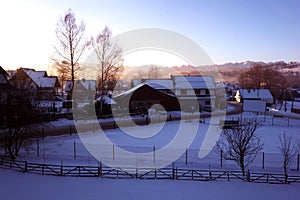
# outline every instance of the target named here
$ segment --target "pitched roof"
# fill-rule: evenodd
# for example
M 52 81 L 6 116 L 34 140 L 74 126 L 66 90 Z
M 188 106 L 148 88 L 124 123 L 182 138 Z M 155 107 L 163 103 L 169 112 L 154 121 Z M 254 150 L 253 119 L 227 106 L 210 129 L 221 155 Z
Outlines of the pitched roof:
M 273 97 L 269 90 L 267 89 L 240 89 L 239 92 L 240 90 L 240 95 L 245 99 L 263 99 L 261 98 L 268 99 L 273 99 Z
M 173 90 L 174 88 L 173 81 L 170 79 L 143 79 L 142 81 L 143 83 L 147 83 L 150 86 L 158 90 L 162 90 L 167 89 Z
M 135 91 L 143 86 L 148 85 L 145 83 L 141 83 L 143 84 L 139 84 L 134 87 L 130 89 L 115 96 L 113 97 L 116 98 L 121 98 L 125 96 L 129 95 L 135 92 Z
M 0 65 L 0 73 L 6 76 L 8 76 L 8 74 Z
M 49 78 L 46 72 L 47 71 L 36 71 L 33 69 L 22 68 L 25 73 L 35 82 L 38 87 L 47 88 L 52 88 L 57 86 L 57 77 L 52 76 L 50 77 Z
M 214 78 L 211 76 L 172 76 L 172 77 L 174 81 L 174 88 L 177 89 L 190 89 L 188 88 L 199 89 L 203 88 L 210 89 L 214 89 L 215 87 Z
M 12 88 L 12 87 L 8 80 L 7 79 L 8 74 L 0 65 L 0 89 L 8 89 Z
M 104 95 L 102 96 L 103 100 L 104 103 L 109 105 L 116 104 L 116 102 L 112 99 L 106 95 Z M 100 102 L 101 100 L 101 96 L 99 97 L 94 101 L 96 101 Z
M 163 93 L 165 95 L 171 96 L 174 97 L 174 95 L 162 92 L 154 88 L 147 83 L 142 83 L 122 93 L 115 96 L 114 95 L 114 99 L 122 98 L 126 96 L 131 95 L 137 90 L 140 88 L 144 87 L 148 87 L 152 89 L 153 90 L 158 91 L 156 92 Z
M 91 89 L 95 89 L 96 87 L 96 81 L 94 80 L 88 80 L 82 79 L 84 80 L 76 80 L 76 83 L 80 83 L 83 87 L 85 89 L 88 91 Z M 72 86 L 72 82 L 73 81 L 70 80 L 66 81 L 65 88 L 65 92 L 71 92 Z

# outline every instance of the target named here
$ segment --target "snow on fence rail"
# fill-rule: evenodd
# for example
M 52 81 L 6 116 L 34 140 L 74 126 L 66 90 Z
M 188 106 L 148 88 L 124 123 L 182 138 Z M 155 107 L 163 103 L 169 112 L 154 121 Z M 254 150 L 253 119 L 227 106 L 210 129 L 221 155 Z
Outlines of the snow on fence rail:
M 181 180 L 208 181 L 225 180 L 225 181 L 240 180 L 246 182 L 264 183 L 281 184 L 300 183 L 300 176 L 291 175 L 286 178 L 283 174 L 261 173 L 248 171 L 245 176 L 239 171 L 224 171 L 183 169 L 172 166 L 173 167 L 159 169 L 139 168 L 134 169 L 112 168 L 103 166 L 100 162 L 98 166 L 77 166 L 65 165 L 41 164 L 24 161 L 13 160 L 2 157 L 0 160 L 0 168 L 16 170 L 22 172 L 40 174 L 44 175 L 65 176 L 72 177 L 70 176 L 81 177 L 94 177 L 111 178 L 120 179 L 124 178 L 131 179 L 158 179 Z M 131 171 L 135 173 L 129 173 L 128 171 Z

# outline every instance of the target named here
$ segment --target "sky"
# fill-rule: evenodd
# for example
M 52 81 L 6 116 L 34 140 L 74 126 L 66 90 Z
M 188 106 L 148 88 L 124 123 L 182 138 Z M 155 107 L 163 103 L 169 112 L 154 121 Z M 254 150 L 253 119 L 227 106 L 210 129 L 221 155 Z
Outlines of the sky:
M 46 69 L 51 63 L 51 57 L 54 52 L 53 46 L 58 42 L 55 33 L 57 21 L 70 7 L 74 13 L 78 22 L 82 20 L 86 23 L 86 38 L 97 35 L 106 25 L 112 30 L 113 36 L 132 30 L 144 28 L 155 28 L 171 30 L 187 37 L 194 41 L 204 50 L 214 63 L 219 64 L 230 62 L 243 62 L 248 60 L 270 62 L 282 60 L 287 62 L 300 61 L 300 0 L 255 0 L 251 1 L 229 0 L 186 0 L 104 0 L 32 0 L 22 1 L 12 0 L 8 1 L 0 0 L 0 65 L 5 69 L 13 69 L 21 67 L 29 67 L 39 69 Z M 145 59 L 151 57 L 155 63 L 169 66 L 185 64 L 186 62 L 173 55 L 163 56 L 157 54 L 150 56 L 148 51 L 144 56 L 139 54 L 135 56 L 131 55 L 124 59 L 125 64 L 132 65 L 145 64 Z

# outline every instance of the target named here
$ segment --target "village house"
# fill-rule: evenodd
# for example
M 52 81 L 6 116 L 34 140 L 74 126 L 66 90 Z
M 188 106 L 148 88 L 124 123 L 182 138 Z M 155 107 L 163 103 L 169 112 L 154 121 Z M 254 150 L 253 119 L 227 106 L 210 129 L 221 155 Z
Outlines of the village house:
M 59 111 L 62 105 L 62 101 L 63 99 L 59 97 L 59 91 L 61 87 L 57 77 L 55 76 L 48 76 L 47 71 L 35 71 L 34 69 L 24 68 L 19 68 L 14 75 L 10 78 L 9 82 L 18 90 L 22 91 L 27 95 L 32 98 L 32 100 L 36 102 L 38 107 L 45 113 L 54 113 Z
M 8 75 L 6 71 L 0 66 L 0 127 L 4 125 L 5 124 L 4 113 L 7 113 L 7 106 L 9 99 L 9 93 L 13 88 L 9 82 L 8 83 L 7 77 Z
M 161 92 L 163 92 L 169 94 L 174 94 L 174 85 L 172 80 L 170 79 L 142 79 L 141 81 L 142 83 L 146 83 L 153 88 Z
M 172 76 L 171 79 L 173 80 L 174 88 L 174 93 L 179 100 L 184 103 L 185 107 L 184 109 L 191 110 L 195 110 L 193 109 L 199 107 L 200 110 L 211 111 L 215 109 L 216 91 L 216 87 L 213 76 Z
M 88 101 L 94 100 L 95 99 L 96 87 L 96 81 L 94 80 L 87 80 L 84 79 L 80 80 L 75 80 L 75 86 L 76 87 L 72 88 L 72 81 L 70 80 L 66 81 L 65 87 L 64 90 L 67 95 L 67 99 L 69 99 L 69 100 L 74 96 L 73 98 L 83 102 Z
M 217 91 L 216 85 L 212 76 L 171 76 L 171 79 L 143 79 L 139 80 L 137 79 L 131 81 L 132 85 L 136 87 L 137 85 L 145 83 L 149 86 L 160 92 L 173 95 L 178 99 L 181 105 L 181 109 L 188 111 L 196 111 L 197 107 L 199 110 L 210 111 L 214 110 L 216 108 L 216 89 Z M 217 102 L 219 104 L 221 102 Z
M 0 105 L 5 105 L 7 103 L 8 93 L 11 88 L 12 90 L 12 87 L 10 83 L 8 82 L 7 77 L 8 75 L 6 71 L 0 66 Z
M 274 99 L 271 93 L 268 89 L 239 89 L 236 94 L 235 97 L 236 101 L 241 103 L 245 100 L 261 100 L 266 101 L 266 105 L 269 106 L 273 104 L 274 103 Z
M 36 97 L 36 100 L 55 100 L 59 93 L 59 91 L 60 87 L 61 87 L 57 77 L 55 76 L 48 76 L 46 71 L 36 71 L 33 69 L 23 68 L 17 69 L 17 72 L 13 75 L 9 81 L 13 85 L 17 88 L 20 89 L 28 90 L 28 92 Z

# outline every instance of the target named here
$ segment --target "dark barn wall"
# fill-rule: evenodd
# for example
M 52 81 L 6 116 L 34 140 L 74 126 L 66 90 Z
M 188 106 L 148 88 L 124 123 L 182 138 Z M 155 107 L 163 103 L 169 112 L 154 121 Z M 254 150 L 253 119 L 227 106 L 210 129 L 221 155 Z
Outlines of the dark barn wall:
M 125 107 L 127 102 L 129 101 L 129 105 L 130 105 L 129 109 L 132 110 L 136 110 L 136 105 L 138 104 L 142 104 L 151 106 L 154 104 L 159 104 L 161 105 L 168 111 L 180 110 L 180 106 L 178 101 L 176 97 L 173 97 L 167 94 L 165 94 L 154 89 L 149 86 L 145 85 L 139 88 L 131 95 L 124 96 L 124 97 L 119 99 L 115 99 L 117 102 L 121 107 Z

